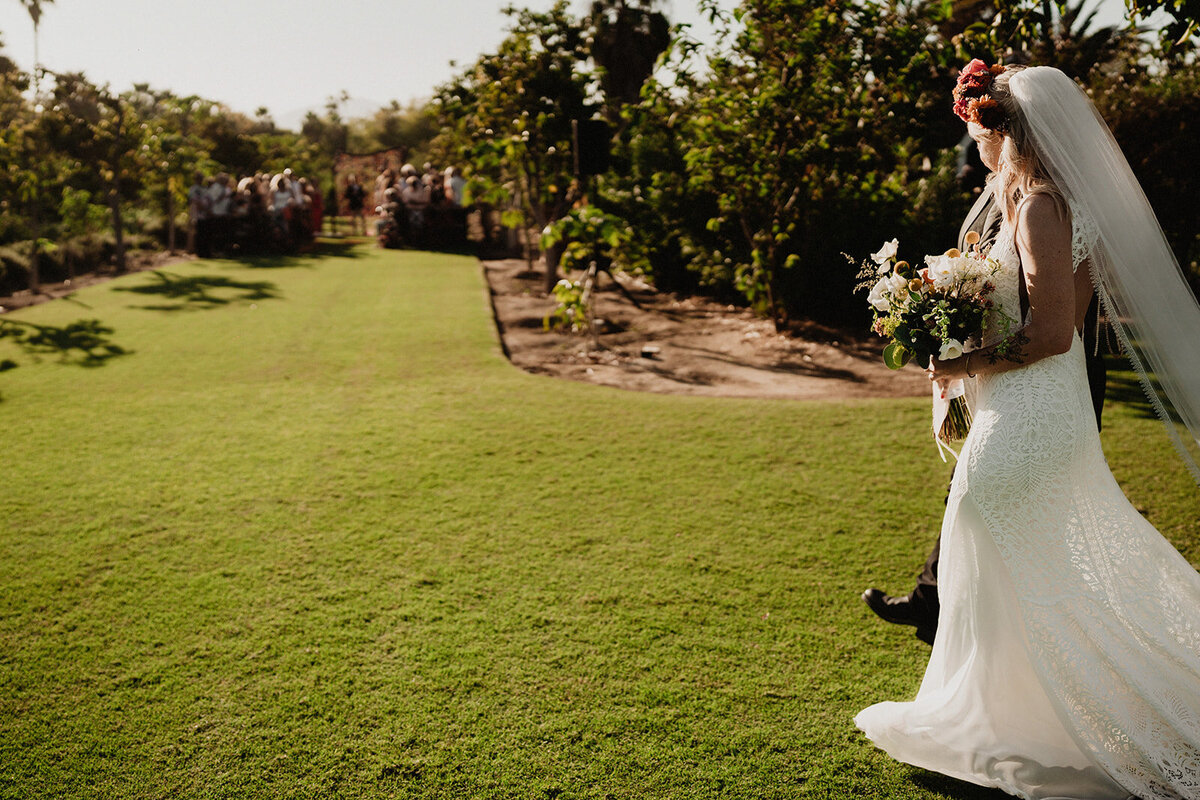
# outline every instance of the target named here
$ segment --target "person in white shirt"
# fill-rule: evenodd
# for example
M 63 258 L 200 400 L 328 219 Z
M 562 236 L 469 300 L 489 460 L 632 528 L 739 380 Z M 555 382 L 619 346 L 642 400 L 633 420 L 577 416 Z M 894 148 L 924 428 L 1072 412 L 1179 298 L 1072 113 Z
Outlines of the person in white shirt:
M 293 209 L 296 203 L 290 180 L 286 173 L 278 175 L 272 180 L 271 203 L 272 215 L 278 230 L 286 238 L 290 236 L 290 222 Z
M 463 206 L 464 194 L 464 190 L 466 182 L 462 175 L 460 170 L 456 167 L 447 167 L 444 174 L 444 180 L 443 185 L 446 198 L 455 208 L 460 208 Z
M 287 178 L 294 202 L 294 207 L 300 207 L 304 201 L 304 194 L 298 178 L 293 173 L 292 169 L 288 168 L 284 170 L 283 175 Z

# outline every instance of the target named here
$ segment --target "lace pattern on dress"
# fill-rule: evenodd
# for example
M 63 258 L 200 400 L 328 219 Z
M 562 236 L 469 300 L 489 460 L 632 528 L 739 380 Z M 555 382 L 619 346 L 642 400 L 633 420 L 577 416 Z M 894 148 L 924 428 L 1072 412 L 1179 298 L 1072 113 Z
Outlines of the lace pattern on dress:
M 1033 663 L 1064 724 L 1085 752 L 1110 776 L 1139 798 L 1200 798 L 1200 621 L 1200 576 L 1128 502 L 1105 462 L 1091 407 L 1081 342 L 1076 338 L 1070 352 L 980 380 L 978 408 L 970 437 L 963 447 L 964 489 L 970 492 L 1013 579 Z M 997 290 L 997 301 L 1014 309 L 1019 272 L 1011 234 L 1000 233 L 994 251 L 1004 268 Z M 1072 256 L 1075 270 L 1088 258 L 1100 237 L 1092 219 L 1073 207 Z

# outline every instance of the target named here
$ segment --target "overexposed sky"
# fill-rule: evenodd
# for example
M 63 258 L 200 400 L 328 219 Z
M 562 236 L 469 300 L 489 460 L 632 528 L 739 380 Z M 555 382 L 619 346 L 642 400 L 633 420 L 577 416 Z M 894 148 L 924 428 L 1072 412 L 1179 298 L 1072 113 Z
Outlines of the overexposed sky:
M 198 94 L 250 114 L 264 105 L 281 121 L 301 110 L 323 106 L 326 98 L 343 90 L 375 106 L 428 97 L 435 86 L 451 78 L 458 71 L 449 64 L 470 65 L 481 53 L 493 51 L 504 37 L 508 20 L 501 12 L 507 0 L 173 0 L 60 0 L 44 6 L 40 27 L 40 61 L 56 72 L 83 71 L 92 80 L 122 91 L 141 81 L 182 94 Z M 28 14 L 18 0 L 0 0 L 0 34 L 5 52 L 25 70 L 33 65 L 33 27 Z M 672 21 L 693 23 L 706 30 L 693 0 L 672 0 L 664 5 Z M 546 11 L 554 0 L 517 0 L 516 5 Z M 587 10 L 587 1 L 577 0 L 571 5 L 576 14 Z M 734 7 L 737 0 L 722 0 L 722 5 Z
M 507 19 L 501 13 L 508 0 L 173 0 L 58 0 L 45 6 L 40 27 L 40 62 L 57 72 L 82 71 L 94 81 L 122 91 L 141 81 L 182 95 L 197 94 L 250 114 L 265 105 L 281 124 L 294 125 L 305 109 L 320 108 L 328 97 L 345 89 L 356 100 L 344 109 L 349 116 L 359 116 L 394 99 L 403 103 L 430 96 L 434 87 L 455 75 L 452 59 L 462 67 L 495 48 L 503 38 Z M 19 0 L 0 0 L 0 35 L 5 53 L 24 69 L 33 67 L 33 25 Z M 666 0 L 665 9 L 672 21 L 692 23 L 701 40 L 709 31 L 696 8 L 696 0 Z M 1098 0 L 1104 23 L 1122 19 L 1124 0 Z M 514 4 L 545 11 L 554 0 L 514 0 Z M 575 13 L 586 11 L 588 0 L 573 0 Z M 719 0 L 724 8 L 736 7 L 738 0 Z

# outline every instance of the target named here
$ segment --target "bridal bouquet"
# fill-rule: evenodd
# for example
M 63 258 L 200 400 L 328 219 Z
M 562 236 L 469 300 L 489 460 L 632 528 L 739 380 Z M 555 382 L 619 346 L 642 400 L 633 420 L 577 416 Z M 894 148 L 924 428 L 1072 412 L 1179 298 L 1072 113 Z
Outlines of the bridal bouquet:
M 968 252 L 950 249 L 941 255 L 925 256 L 925 267 L 919 268 L 896 258 L 899 243 L 893 238 L 861 266 L 859 289 L 869 288 L 868 301 L 874 312 L 873 331 L 891 340 L 882 353 L 884 362 L 890 369 L 900 369 L 912 359 L 926 367 L 934 356 L 941 360 L 954 359 L 981 345 L 985 321 L 998 312 L 991 297 L 996 288 L 992 280 L 1001 266 L 977 247 L 980 237 L 972 231 L 967 238 Z M 943 442 L 965 439 L 972 419 L 960 385 L 949 392 L 949 408 L 936 434 Z

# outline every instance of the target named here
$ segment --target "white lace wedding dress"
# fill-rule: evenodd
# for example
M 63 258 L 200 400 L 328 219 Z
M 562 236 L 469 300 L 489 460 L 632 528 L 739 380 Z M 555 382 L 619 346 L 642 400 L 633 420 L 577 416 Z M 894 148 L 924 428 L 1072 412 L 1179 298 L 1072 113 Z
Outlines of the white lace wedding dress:
M 1200 798 L 1200 575 L 1127 501 L 1104 460 L 1089 394 L 1082 341 L 1076 336 L 1069 352 L 978 381 L 973 427 L 960 455 L 943 523 L 939 580 L 941 609 L 936 642 L 915 701 L 883 702 L 859 712 L 854 722 L 880 747 L 900 761 L 1028 798 Z M 1004 267 L 995 295 L 1010 317 L 1018 317 L 1018 264 L 1010 230 L 1002 229 L 992 251 Z M 1076 210 L 1073 252 L 1076 269 L 1086 259 L 1096 227 Z

